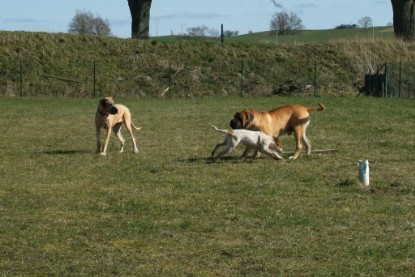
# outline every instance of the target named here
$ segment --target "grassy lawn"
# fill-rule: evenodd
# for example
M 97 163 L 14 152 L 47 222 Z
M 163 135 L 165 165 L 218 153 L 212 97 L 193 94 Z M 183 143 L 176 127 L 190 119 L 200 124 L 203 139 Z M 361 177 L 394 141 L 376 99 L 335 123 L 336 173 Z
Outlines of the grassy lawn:
M 2 131 L 0 135 L 0 274 L 7 276 L 18 275 L 61 275 L 210 276 L 277 276 L 329 276 L 410 276 L 415 270 L 415 143 L 414 139 L 415 113 L 414 100 L 362 98 L 314 98 L 310 97 L 224 98 L 220 97 L 170 100 L 125 98 L 115 99 L 131 108 L 134 125 L 144 127 L 136 136 L 140 153 L 132 154 L 132 145 L 124 129 L 125 153 L 119 155 L 117 139 L 112 136 L 106 158 L 95 154 L 95 138 L 94 119 L 98 99 L 46 98 L 2 98 L 0 102 Z M 247 107 L 264 110 L 290 103 L 315 105 L 319 102 L 326 104 L 327 111 L 312 114 L 308 135 L 315 149 L 338 148 L 338 153 L 306 156 L 303 152 L 296 161 L 276 161 L 264 156 L 257 160 L 237 161 L 244 148 L 240 147 L 216 164 L 207 160 L 214 145 L 223 139 L 223 135 L 213 131 L 209 123 L 225 128 L 235 112 Z M 362 188 L 358 183 L 357 163 L 359 159 L 369 159 L 371 188 Z M 294 148 L 294 138 L 285 136 L 282 140 L 286 151 Z

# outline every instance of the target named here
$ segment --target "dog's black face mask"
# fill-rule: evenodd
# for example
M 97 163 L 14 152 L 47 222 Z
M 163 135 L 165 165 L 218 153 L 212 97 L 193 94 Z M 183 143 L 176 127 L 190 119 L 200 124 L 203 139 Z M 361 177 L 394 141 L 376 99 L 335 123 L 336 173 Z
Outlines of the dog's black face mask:
M 112 114 L 114 115 L 118 113 L 118 109 L 114 106 L 112 104 L 110 110 L 109 108 L 110 114 Z
M 102 99 L 101 102 L 102 107 L 108 112 L 113 115 L 118 113 L 118 109 L 116 108 L 114 104 L 110 103 L 107 101 L 105 100 L 107 99 Z
M 254 118 L 254 116 L 250 113 L 243 111 L 244 112 L 239 112 L 235 114 L 233 119 L 230 122 L 230 127 L 233 129 L 247 129 L 251 123 Z
M 243 128 L 242 119 L 238 116 L 240 115 L 235 115 L 235 116 L 230 122 L 230 127 L 233 129 L 241 129 Z

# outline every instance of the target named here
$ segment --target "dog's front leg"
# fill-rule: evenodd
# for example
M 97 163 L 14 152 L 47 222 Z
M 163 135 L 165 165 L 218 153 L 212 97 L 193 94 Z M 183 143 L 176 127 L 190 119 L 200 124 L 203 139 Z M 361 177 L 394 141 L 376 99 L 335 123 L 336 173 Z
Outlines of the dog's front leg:
M 105 156 L 106 154 L 107 149 L 110 137 L 112 130 L 112 129 L 110 126 L 107 131 L 107 134 L 105 140 L 103 149 L 101 153 L 100 154 L 101 156 Z
M 100 128 L 97 127 L 96 130 L 96 136 L 97 144 L 96 153 L 101 153 L 101 139 L 100 137 L 101 133 Z
M 284 158 L 281 156 L 275 151 L 268 149 L 261 149 L 261 152 L 275 159 L 279 160 L 283 160 Z

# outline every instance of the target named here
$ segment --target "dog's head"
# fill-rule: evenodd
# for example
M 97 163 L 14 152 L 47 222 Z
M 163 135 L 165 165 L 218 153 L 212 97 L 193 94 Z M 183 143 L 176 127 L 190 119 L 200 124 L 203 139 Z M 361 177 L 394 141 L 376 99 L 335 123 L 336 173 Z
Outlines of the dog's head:
M 115 102 L 113 98 L 114 97 L 105 97 L 99 101 L 101 109 L 102 109 L 101 111 L 105 113 L 113 114 L 117 114 L 118 112 L 118 110 L 116 106 L 115 107 Z
M 252 109 L 246 109 L 245 110 L 235 113 L 234 117 L 230 122 L 230 127 L 233 129 L 249 129 L 250 126 L 255 117 Z

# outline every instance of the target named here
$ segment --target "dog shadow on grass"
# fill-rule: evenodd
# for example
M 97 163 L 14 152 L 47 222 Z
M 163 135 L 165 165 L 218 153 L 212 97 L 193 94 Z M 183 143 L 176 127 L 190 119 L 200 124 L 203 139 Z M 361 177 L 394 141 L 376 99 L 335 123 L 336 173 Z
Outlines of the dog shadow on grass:
M 85 150 L 74 150 L 62 149 L 58 149 L 56 150 L 44 151 L 40 152 L 40 154 L 51 155 L 71 155 L 82 154 L 91 153 L 91 151 Z
M 248 158 L 247 159 L 241 160 L 240 157 L 236 156 L 228 156 L 222 157 L 216 160 L 212 160 L 214 159 L 210 156 L 208 157 L 193 157 L 182 160 L 181 159 L 182 162 L 195 163 L 200 163 L 200 162 L 208 164 L 222 163 L 226 162 L 233 163 L 253 163 L 257 160 Z

